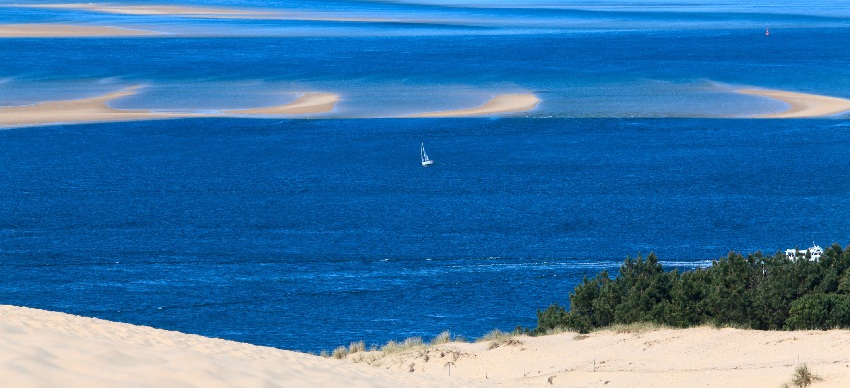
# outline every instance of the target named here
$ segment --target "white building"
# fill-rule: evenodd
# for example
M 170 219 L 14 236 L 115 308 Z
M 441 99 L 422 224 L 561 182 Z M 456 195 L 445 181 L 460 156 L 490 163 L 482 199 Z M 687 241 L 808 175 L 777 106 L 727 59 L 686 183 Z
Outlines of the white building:
M 789 249 L 785 251 L 787 258 L 795 262 L 799 258 L 805 258 L 808 253 L 810 261 L 818 261 L 823 253 L 823 249 L 819 246 L 813 243 L 813 246 L 805 250 Z

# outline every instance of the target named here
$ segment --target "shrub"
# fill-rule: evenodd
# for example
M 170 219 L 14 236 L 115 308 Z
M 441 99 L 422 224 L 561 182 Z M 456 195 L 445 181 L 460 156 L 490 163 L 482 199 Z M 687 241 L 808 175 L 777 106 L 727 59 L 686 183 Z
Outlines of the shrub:
M 791 384 L 797 387 L 806 387 L 810 386 L 813 382 L 822 380 L 819 376 L 813 374 L 808 368 L 806 364 L 802 364 L 796 368 L 794 375 L 792 377 Z
M 850 327 L 850 296 L 837 294 L 812 294 L 801 297 L 793 302 L 790 309 L 790 315 L 785 325 L 790 329 L 816 329 L 825 330 L 835 328 L 846 328 Z

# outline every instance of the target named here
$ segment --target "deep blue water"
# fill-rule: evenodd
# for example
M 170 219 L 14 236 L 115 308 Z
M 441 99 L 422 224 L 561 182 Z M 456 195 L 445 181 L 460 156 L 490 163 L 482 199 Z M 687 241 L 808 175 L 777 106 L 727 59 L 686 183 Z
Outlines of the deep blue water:
M 137 94 L 109 102 L 112 108 L 201 111 L 280 105 L 305 92 L 338 93 L 342 101 L 318 120 L 206 119 L 0 129 L 0 302 L 61 311 L 290 349 L 317 351 L 363 339 L 368 345 L 418 335 L 428 338 L 444 330 L 472 338 L 491 330 L 535 325 L 535 311 L 554 302 L 568 303 L 567 294 L 583 276 L 615 270 L 626 257 L 655 251 L 666 266 L 686 269 L 705 265 L 732 250 L 747 253 L 850 241 L 850 126 L 847 113 L 820 120 L 735 120 L 680 117 L 745 117 L 787 109 L 782 102 L 734 93 L 741 87 L 769 88 L 850 98 L 850 6 L 802 0 L 765 5 L 760 2 L 655 1 L 584 1 L 446 0 L 364 1 L 152 0 L 148 3 L 257 8 L 296 14 L 301 19 L 214 19 L 174 16 L 131 16 L 81 10 L 22 8 L 0 3 L 0 23 L 68 23 L 160 31 L 168 35 L 142 38 L 0 39 L 0 106 L 96 96 L 140 84 Z M 457 120 L 341 119 L 390 116 L 476 106 L 501 93 L 533 93 L 542 100 L 537 108 L 510 118 Z M 423 141 L 436 166 L 421 168 L 417 154 Z
M 615 269 L 626 256 L 656 252 L 665 264 L 689 269 L 733 250 L 746 253 L 805 245 L 814 238 L 818 244 L 850 243 L 850 125 L 839 120 L 586 119 L 356 120 L 279 121 L 214 119 L 26 128 L 0 132 L 0 302 L 68 312 L 290 349 L 315 351 L 362 339 L 369 344 L 416 335 L 429 337 L 447 329 L 468 337 L 535 324 L 535 310 L 554 302 L 567 303 L 567 293 L 584 276 Z M 419 166 L 418 147 L 423 140 L 436 165 L 427 169 Z

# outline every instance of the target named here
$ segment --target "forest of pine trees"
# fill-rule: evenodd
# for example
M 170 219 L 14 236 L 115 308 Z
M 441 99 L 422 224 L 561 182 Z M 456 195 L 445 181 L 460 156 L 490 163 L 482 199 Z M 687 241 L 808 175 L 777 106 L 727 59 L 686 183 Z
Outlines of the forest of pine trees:
M 611 325 L 649 322 L 676 327 L 688 327 L 707 324 L 718 326 L 730 326 L 762 330 L 782 330 L 850 328 L 850 246 L 844 249 L 836 243 L 825 250 L 819 261 L 810 261 L 804 258 L 790 260 L 781 252 L 769 257 L 757 252 L 746 257 L 734 253 L 713 262 L 713 266 L 682 272 L 676 270 L 665 272 L 654 254 L 624 261 L 618 274 L 613 280 L 605 270 L 592 278 L 585 278 L 570 294 L 570 309 L 555 304 L 537 312 L 539 326 L 531 332 L 538 335 L 557 328 L 585 333 L 593 329 Z

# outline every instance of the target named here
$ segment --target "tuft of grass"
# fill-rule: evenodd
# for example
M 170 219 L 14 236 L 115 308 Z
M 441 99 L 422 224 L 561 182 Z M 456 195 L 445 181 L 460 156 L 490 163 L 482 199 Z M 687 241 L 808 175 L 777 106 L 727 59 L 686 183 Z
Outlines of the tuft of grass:
M 418 337 L 410 337 L 406 339 L 405 338 L 404 344 L 405 348 L 409 348 L 423 345 L 423 341 L 421 337 L 417 336 Z
M 823 379 L 816 375 L 811 372 L 806 364 L 801 364 L 796 368 L 794 373 L 790 382 L 793 386 L 801 388 L 805 387 L 809 387 L 813 382 L 822 380 Z
M 329 358 L 330 356 L 330 355 L 327 350 L 322 350 L 319 355 L 321 357 L 325 358 Z
M 602 329 L 602 330 L 613 331 L 618 334 L 637 334 L 644 333 L 650 331 L 669 328 L 669 327 L 655 323 L 651 322 L 635 322 L 637 323 L 625 324 L 616 324 Z
M 520 340 L 513 338 L 520 334 L 516 333 L 518 332 L 506 333 L 499 330 L 500 329 L 496 329 L 482 336 L 477 342 L 482 342 L 489 341 L 488 351 L 502 346 L 516 346 L 524 344 Z
M 442 332 L 430 341 L 430 345 L 436 345 L 443 344 L 451 342 L 451 335 L 450 331 L 447 330 Z
M 348 352 L 351 353 L 364 352 L 365 350 L 365 344 L 362 340 L 358 342 L 353 342 L 349 345 Z
M 345 346 L 340 346 L 335 349 L 334 350 L 332 354 L 332 358 L 336 359 L 340 359 L 345 358 L 348 354 L 348 350 Z
M 505 333 L 498 329 L 495 329 L 485 334 L 475 342 L 496 341 L 504 341 L 508 339 L 513 337 L 515 335 L 512 333 Z
M 387 354 L 399 352 L 405 350 L 416 347 L 422 346 L 423 342 L 421 337 L 411 337 L 406 339 L 402 342 L 390 341 L 379 349 L 384 353 Z

